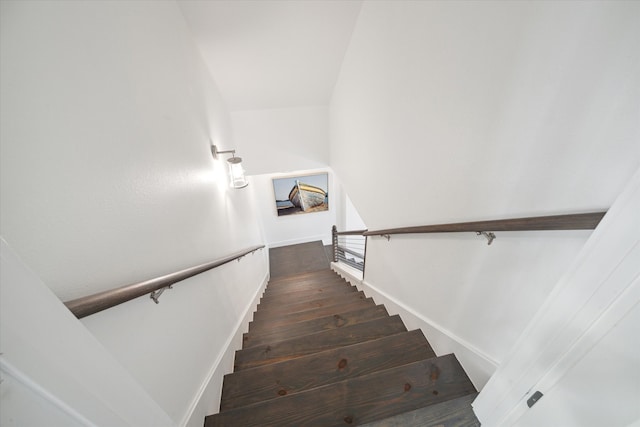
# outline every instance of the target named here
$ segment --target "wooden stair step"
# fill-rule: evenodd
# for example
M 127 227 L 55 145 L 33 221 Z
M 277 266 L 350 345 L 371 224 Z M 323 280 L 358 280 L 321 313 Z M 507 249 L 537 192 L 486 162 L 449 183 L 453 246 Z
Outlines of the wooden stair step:
M 326 282 L 287 287 L 280 288 L 276 290 L 272 290 L 267 287 L 261 298 L 276 298 L 289 295 L 296 292 L 308 292 L 319 291 L 322 289 L 326 290 L 327 289 L 347 288 L 351 285 L 344 281 L 336 281 L 334 282 Z
M 330 269 L 323 269 L 310 272 L 294 274 L 289 275 L 285 276 L 273 277 L 269 280 L 274 283 L 285 283 L 293 281 L 301 281 L 316 280 L 331 277 L 340 277 L 337 273 Z
M 401 366 L 282 397 L 274 401 L 261 402 L 212 415 L 205 418 L 205 427 L 226 426 L 267 426 L 298 425 L 343 426 L 347 424 L 357 425 L 384 419 L 395 415 L 442 402 L 476 392 L 473 385 L 453 354 Z
M 334 273 L 321 276 L 313 277 L 307 277 L 303 278 L 293 277 L 285 279 L 275 280 L 270 280 L 269 283 L 270 286 L 275 289 L 280 288 L 284 288 L 292 286 L 301 285 L 306 285 L 334 281 L 347 281 L 340 276 Z
M 321 317 L 328 315 L 332 315 L 367 307 L 376 306 L 371 297 L 364 300 L 357 300 L 344 302 L 331 306 L 326 306 L 311 310 L 284 315 L 275 319 L 263 319 L 259 321 L 253 321 L 249 323 L 249 332 L 267 329 L 304 321 Z
M 337 329 L 330 330 L 265 345 L 258 346 L 236 351 L 235 356 L 234 372 L 291 359 L 342 346 L 354 344 L 379 338 L 401 332 L 405 332 L 406 328 L 399 316 L 395 315 Z
M 336 274 L 331 268 L 320 268 L 322 269 L 317 269 L 310 271 L 299 272 L 291 274 L 280 276 L 277 277 L 276 280 L 285 280 L 289 278 L 298 277 L 312 276 L 319 275 L 327 273 Z
M 374 340 L 324 351 L 284 362 L 271 364 L 226 375 L 224 381 L 220 410 L 224 411 L 266 400 L 273 399 L 351 378 L 435 357 L 433 350 L 420 330 L 407 331 Z
M 263 294 L 259 306 L 264 306 L 274 304 L 286 303 L 290 301 L 296 301 L 300 302 L 327 295 L 342 294 L 352 292 L 356 292 L 359 290 L 354 286 L 324 286 L 311 290 L 293 291 L 274 296 Z
M 257 307 L 256 310 L 276 308 L 297 303 L 302 303 L 324 298 L 334 297 L 338 297 L 359 292 L 359 290 L 354 286 L 347 287 L 343 287 L 334 289 L 322 289 L 319 291 L 295 293 L 301 295 L 296 295 L 288 294 L 278 298 L 262 298 Z
M 275 285 L 284 284 L 294 282 L 308 282 L 327 279 L 328 278 L 341 277 L 333 271 L 329 269 L 324 269 L 326 270 L 321 270 L 293 275 L 275 278 L 272 278 L 269 282 L 270 284 Z
M 474 414 L 471 404 L 477 396 L 477 392 L 468 395 L 430 406 L 401 414 L 382 420 L 365 424 L 364 427 L 418 427 L 431 426 L 454 427 L 480 427 L 481 424 Z
M 327 280 L 310 283 L 295 283 L 273 287 L 269 284 L 262 295 L 272 297 L 298 291 L 311 291 L 320 288 L 332 287 L 347 286 L 351 286 L 344 279 L 334 279 L 330 280 Z
M 377 306 L 370 307 L 304 321 L 256 332 L 250 332 L 243 334 L 243 348 L 247 348 L 272 342 L 276 342 L 309 334 L 356 324 L 375 319 L 388 316 L 386 309 L 382 304 Z
M 284 314 L 290 314 L 338 304 L 346 301 L 363 300 L 367 299 L 363 291 L 359 292 L 335 295 L 333 296 L 320 297 L 309 301 L 291 303 L 278 306 L 259 307 L 253 317 L 254 321 L 281 316 Z

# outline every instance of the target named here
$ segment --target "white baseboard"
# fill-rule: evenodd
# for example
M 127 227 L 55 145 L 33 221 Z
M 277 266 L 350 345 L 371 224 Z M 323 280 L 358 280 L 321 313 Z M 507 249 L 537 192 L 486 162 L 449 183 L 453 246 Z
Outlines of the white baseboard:
M 235 351 L 242 347 L 242 337 L 244 332 L 248 330 L 248 326 L 269 280 L 269 273 L 268 271 L 261 284 L 253 296 L 252 300 L 245 310 L 243 316 L 238 322 L 232 334 L 228 337 L 223 349 L 219 354 L 202 384 L 180 425 L 182 427 L 202 427 L 205 416 L 218 412 L 220 404 L 222 383 L 223 376 L 233 371 L 233 367 Z
M 339 263 L 331 263 L 331 268 L 346 280 L 363 291 L 368 297 L 372 297 L 377 304 L 384 304 L 390 315 L 398 314 L 409 330 L 421 329 L 432 346 L 437 355 L 454 353 L 466 371 L 477 390 L 481 390 L 499 365 L 499 362 L 470 343 L 422 314 L 417 312 L 400 301 L 361 278 L 362 274 L 359 271 Z

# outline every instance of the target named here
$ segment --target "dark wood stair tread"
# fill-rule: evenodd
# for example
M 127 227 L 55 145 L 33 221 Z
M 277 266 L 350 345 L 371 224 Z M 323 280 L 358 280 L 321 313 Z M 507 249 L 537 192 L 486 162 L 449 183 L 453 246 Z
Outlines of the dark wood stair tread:
M 276 398 L 351 378 L 434 357 L 435 354 L 420 329 L 408 332 L 403 332 L 374 340 L 324 351 L 287 361 L 240 371 L 225 376 L 220 410 L 223 411 L 258 402 Z
M 329 269 L 324 269 L 315 271 L 293 275 L 279 277 L 271 279 L 269 282 L 270 285 L 276 286 L 280 284 L 284 284 L 294 282 L 300 282 L 311 281 L 324 280 L 328 278 L 341 277 L 333 271 Z
M 338 347 L 371 340 L 406 331 L 405 326 L 398 315 L 378 319 L 338 329 L 330 330 L 274 343 L 249 348 L 237 351 L 235 355 L 234 371 L 251 368 L 303 356 Z
M 282 397 L 276 400 L 253 404 L 206 417 L 205 427 L 237 425 L 242 426 L 308 425 L 331 426 L 357 425 L 387 418 L 395 415 L 442 402 L 476 392 L 473 385 L 453 354 L 401 366 Z
M 294 275 L 277 277 L 278 278 L 272 278 L 268 283 L 276 285 L 291 283 L 292 282 L 298 282 L 311 281 L 324 280 L 334 278 L 343 278 L 332 270 L 328 269 Z
M 312 291 L 321 288 L 331 287 L 350 286 L 347 282 L 341 279 L 334 279 L 330 280 L 326 280 L 309 283 L 295 283 L 274 287 L 269 284 L 265 290 L 263 296 L 269 296 L 271 297 L 279 295 L 302 291 Z
M 376 306 L 372 300 L 328 268 L 322 269 L 287 276 L 281 275 L 270 281 L 261 299 L 247 333 L 243 335 L 243 349 L 235 353 L 235 373 L 225 375 L 219 414 L 206 417 L 204 427 L 223 426 L 249 426 L 314 425 L 322 426 L 367 425 L 371 427 L 417 426 L 475 427 L 479 425 L 471 408 L 471 402 L 478 393 L 454 355 L 437 357 L 420 330 L 408 332 L 398 316 L 389 316 L 384 306 Z M 313 269 L 308 266 L 283 269 L 280 273 Z M 287 249 L 296 252 L 298 246 Z
M 271 279 L 275 281 L 281 280 L 285 280 L 289 278 L 300 277 L 319 275 L 325 273 L 337 274 L 330 268 L 323 268 L 321 269 L 316 269 L 311 271 L 307 271 L 295 273 L 284 276 L 280 276 L 273 278 Z
M 293 291 L 272 296 L 266 295 L 262 296 L 259 306 L 265 306 L 271 304 L 281 304 L 286 303 L 289 301 L 304 301 L 326 295 L 342 294 L 352 292 L 356 292 L 359 290 L 354 286 L 350 286 L 325 286 L 309 290 L 297 291 Z
M 328 282 L 326 283 L 341 282 L 348 283 L 345 279 L 334 273 L 316 277 L 298 278 L 294 278 L 286 280 L 276 281 L 270 281 L 268 284 L 269 288 L 274 290 L 294 287 L 298 286 L 302 286 L 313 285 Z
M 342 303 L 337 305 L 327 306 L 311 310 L 284 315 L 278 318 L 270 319 L 265 319 L 258 321 L 252 321 L 249 325 L 249 332 L 253 332 L 259 330 L 263 330 L 294 323 L 321 317 L 328 315 L 339 314 L 345 312 L 367 307 L 376 306 L 371 297 L 364 300 L 356 300 Z
M 477 396 L 477 392 L 434 405 L 408 412 L 396 415 L 386 419 L 365 424 L 363 427 L 423 427 L 427 426 L 458 427 L 480 427 L 481 424 L 474 414 L 471 404 Z
M 255 332 L 250 332 L 243 334 L 243 348 L 247 348 L 272 342 L 276 342 L 309 334 L 356 324 L 374 319 L 389 316 L 383 304 L 350 311 L 338 314 L 330 315 L 317 318 L 301 322 L 294 323 Z
M 266 307 L 258 307 L 258 308 L 253 317 L 254 321 L 281 316 L 285 314 L 289 314 L 339 304 L 347 301 L 362 300 L 366 299 L 365 293 L 361 291 L 359 292 L 335 295 L 321 296 L 311 300 L 307 301 L 284 304 L 279 306 L 273 305 Z

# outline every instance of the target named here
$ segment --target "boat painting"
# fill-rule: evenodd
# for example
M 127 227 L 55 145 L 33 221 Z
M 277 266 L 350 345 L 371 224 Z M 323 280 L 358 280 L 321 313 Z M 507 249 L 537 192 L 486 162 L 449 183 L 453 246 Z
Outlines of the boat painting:
M 325 202 L 326 192 L 320 188 L 298 181 L 296 183 L 291 190 L 289 194 L 289 199 L 293 205 L 298 207 L 306 212 L 315 207 L 321 205 Z
M 273 179 L 277 216 L 325 211 L 328 211 L 328 173 L 321 173 L 323 174 L 286 177 Z

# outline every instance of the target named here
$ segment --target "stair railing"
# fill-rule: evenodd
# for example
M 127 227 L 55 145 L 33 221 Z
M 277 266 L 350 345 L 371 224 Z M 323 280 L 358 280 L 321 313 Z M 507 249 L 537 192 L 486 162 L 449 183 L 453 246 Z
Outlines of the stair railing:
M 158 277 L 140 282 L 130 284 L 76 299 L 64 302 L 68 309 L 79 319 L 96 313 L 150 293 L 150 297 L 157 305 L 160 295 L 167 289 L 171 289 L 173 284 L 236 260 L 240 261 L 242 257 L 255 252 L 265 247 L 265 245 L 258 245 L 243 250 L 225 257 Z
M 364 233 L 368 230 L 338 231 L 335 224 L 332 229 L 332 238 L 333 262 L 341 262 L 363 272 L 364 275 L 366 256 L 366 247 L 367 239 Z
M 334 224 L 332 231 L 333 243 L 333 262 L 341 262 L 363 271 L 366 264 L 366 249 L 367 237 L 379 236 L 390 240 L 392 235 L 403 234 L 470 232 L 486 237 L 488 246 L 497 238 L 494 232 L 515 231 L 575 230 L 584 230 L 595 229 L 607 211 L 587 213 L 546 216 L 515 218 L 494 220 L 452 223 L 393 228 L 376 230 L 338 231 Z M 350 240 L 357 236 L 364 238 L 363 249 L 361 253 L 353 250 L 354 242 L 349 243 L 346 239 L 341 240 L 341 236 L 349 236 Z M 361 268 L 354 264 L 355 254 L 362 257 Z

